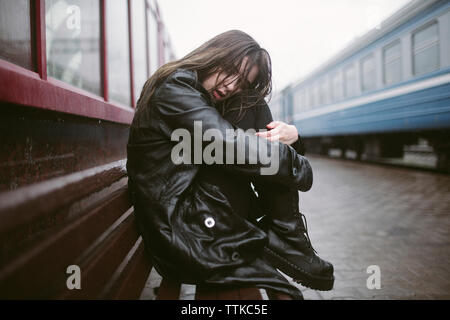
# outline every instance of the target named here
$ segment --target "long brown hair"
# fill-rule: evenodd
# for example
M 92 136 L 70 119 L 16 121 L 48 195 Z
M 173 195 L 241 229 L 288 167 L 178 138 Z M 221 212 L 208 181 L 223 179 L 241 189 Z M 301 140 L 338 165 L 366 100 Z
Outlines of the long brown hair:
M 271 60 L 267 51 L 259 46 L 259 45 L 250 35 L 238 30 L 231 30 L 218 35 L 205 43 L 182 58 L 178 60 L 170 62 L 162 66 L 146 81 L 138 101 L 138 109 L 148 104 L 155 88 L 171 74 L 180 68 L 196 71 L 200 82 L 216 72 L 224 73 L 228 76 L 222 82 L 226 81 L 230 78 L 238 77 L 238 83 L 243 90 L 239 95 L 241 102 L 239 107 L 240 111 L 239 114 L 243 116 L 242 111 L 255 105 L 271 93 L 272 87 L 272 81 Z M 256 65 L 259 71 L 257 76 L 253 83 L 248 86 L 246 80 L 250 71 Z M 232 108 L 228 108 L 227 100 L 220 104 L 219 108 L 222 114 L 232 110 L 236 110 L 236 107 Z M 244 71 L 241 75 L 239 71 L 245 57 L 249 57 Z

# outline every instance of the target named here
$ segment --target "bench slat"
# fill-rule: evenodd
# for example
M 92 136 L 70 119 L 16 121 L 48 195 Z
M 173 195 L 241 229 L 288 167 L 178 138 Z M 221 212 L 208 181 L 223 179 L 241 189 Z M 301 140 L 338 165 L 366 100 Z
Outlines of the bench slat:
M 134 216 L 131 210 L 127 213 L 127 217 L 98 244 L 94 245 L 94 248 L 89 249 L 89 256 L 79 263 L 82 273 L 82 290 L 69 290 L 65 287 L 60 299 L 93 299 L 98 298 L 100 294 L 116 270 L 133 247 L 139 236 L 134 220 Z
M 58 287 L 62 280 L 66 278 L 66 268 L 74 263 L 76 259 L 96 238 L 110 226 L 125 212 L 129 209 L 130 205 L 127 189 L 123 188 L 113 193 L 104 203 L 87 213 L 57 230 L 48 230 L 49 236 L 29 249 L 0 270 L 0 295 L 13 298 L 47 298 L 53 296 Z
M 139 237 L 134 246 L 123 262 L 116 271 L 111 280 L 100 295 L 101 298 L 106 299 L 139 299 L 140 296 L 145 286 L 146 281 L 149 277 L 152 266 L 150 260 L 145 251 L 144 244 L 141 237 Z
M 28 224 L 42 216 L 63 207 L 100 190 L 126 176 L 125 165 L 125 160 L 121 160 L 113 163 L 45 181 L 18 189 L 0 194 L 0 228 L 0 234 L 10 231 L 20 226 Z

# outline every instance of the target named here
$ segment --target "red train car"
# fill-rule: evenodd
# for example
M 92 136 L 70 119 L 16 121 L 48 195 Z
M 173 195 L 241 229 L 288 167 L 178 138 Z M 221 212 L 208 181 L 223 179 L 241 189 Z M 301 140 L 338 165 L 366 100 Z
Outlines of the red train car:
M 133 110 L 143 84 L 156 68 L 174 57 L 156 2 L 141 0 L 124 0 L 32 1 L 28 0 L 2 1 L 0 3 L 0 72 L 1 134 L 0 191 L 12 190 L 29 184 L 125 158 L 125 148 L 128 126 L 133 118 Z
M 126 173 L 122 172 L 126 159 L 126 144 L 135 106 L 143 84 L 158 67 L 174 58 L 170 40 L 156 1 L 141 0 L 0 0 L 0 221 L 0 297 L 52 297 L 57 291 L 33 293 L 27 289 L 40 279 L 26 278 L 27 270 L 41 270 L 36 274 L 52 271 L 51 266 L 58 262 L 32 264 L 34 250 L 43 250 L 42 244 L 37 246 L 36 239 L 44 234 L 54 235 L 87 215 L 110 201 L 113 193 L 126 185 Z M 52 237 L 52 241 L 62 246 L 56 252 L 66 252 L 65 242 Z M 88 226 L 75 234 L 84 240 Z M 17 262 L 25 256 L 28 261 L 17 270 Z M 62 261 L 56 272 L 62 271 Z

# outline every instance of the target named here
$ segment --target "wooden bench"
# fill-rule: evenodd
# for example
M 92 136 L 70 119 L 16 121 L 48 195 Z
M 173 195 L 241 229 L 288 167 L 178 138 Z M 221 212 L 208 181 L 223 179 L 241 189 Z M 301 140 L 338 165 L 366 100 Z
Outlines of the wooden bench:
M 113 163 L 2 193 L 0 199 L 0 299 L 139 299 L 151 272 L 152 266 L 144 248 L 144 244 L 135 224 L 133 210 L 127 190 L 127 179 L 125 167 L 126 159 Z M 258 288 L 236 288 L 232 290 L 213 290 L 197 286 L 195 299 L 229 299 L 258 300 L 263 299 Z M 156 299 L 179 299 L 181 284 L 163 279 L 158 291 Z M 78 266 L 81 274 L 81 289 L 68 290 L 67 281 L 73 274 L 68 266 Z M 289 297 L 272 292 L 268 292 L 269 297 L 275 299 L 285 299 Z

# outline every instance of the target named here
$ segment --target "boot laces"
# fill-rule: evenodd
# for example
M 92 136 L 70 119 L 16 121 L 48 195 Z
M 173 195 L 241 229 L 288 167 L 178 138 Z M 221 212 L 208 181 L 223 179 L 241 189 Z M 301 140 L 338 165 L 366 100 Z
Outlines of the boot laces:
M 312 249 L 315 254 L 318 254 L 316 250 L 313 247 L 309 236 L 307 224 L 306 216 L 302 213 L 298 211 L 297 210 L 297 215 L 301 218 L 304 226 L 304 230 L 301 230 L 307 239 L 309 247 Z

